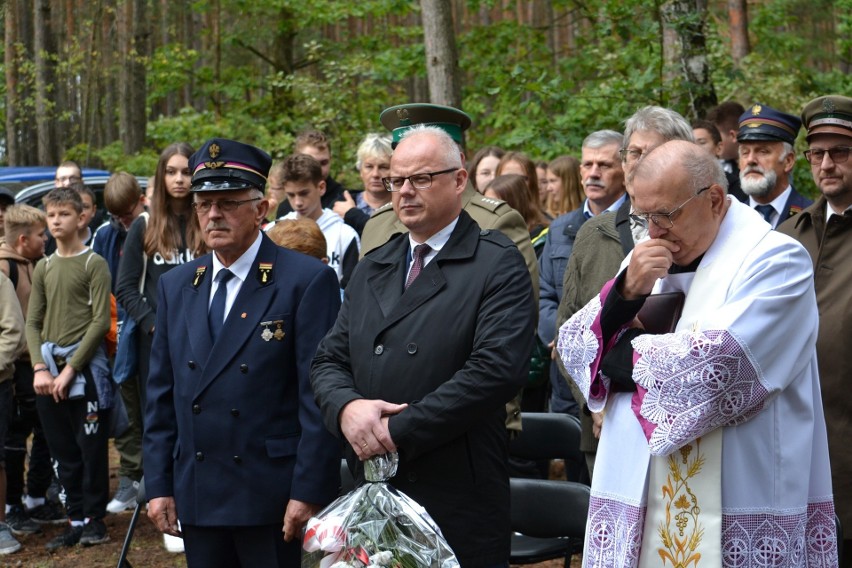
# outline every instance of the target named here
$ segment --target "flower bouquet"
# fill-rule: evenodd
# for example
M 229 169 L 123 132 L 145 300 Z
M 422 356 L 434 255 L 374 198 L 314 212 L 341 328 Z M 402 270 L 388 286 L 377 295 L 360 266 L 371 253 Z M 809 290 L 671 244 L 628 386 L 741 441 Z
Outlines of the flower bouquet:
M 401 568 L 457 568 L 459 563 L 437 526 L 422 506 L 403 493 L 390 486 L 387 481 L 396 474 L 398 455 L 394 453 L 373 457 L 364 462 L 366 484 L 340 497 L 308 521 L 303 540 L 302 568 L 351 568 L 374 567 Z

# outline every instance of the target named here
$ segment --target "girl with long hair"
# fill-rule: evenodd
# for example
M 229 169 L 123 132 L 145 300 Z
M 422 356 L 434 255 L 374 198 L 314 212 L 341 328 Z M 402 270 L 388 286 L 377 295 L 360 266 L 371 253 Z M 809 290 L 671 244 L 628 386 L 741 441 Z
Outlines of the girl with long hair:
M 559 216 L 582 206 L 585 198 L 580 172 L 580 161 L 571 156 L 566 155 L 555 158 L 548 164 L 546 174 L 548 194 L 548 213 L 555 218 Z

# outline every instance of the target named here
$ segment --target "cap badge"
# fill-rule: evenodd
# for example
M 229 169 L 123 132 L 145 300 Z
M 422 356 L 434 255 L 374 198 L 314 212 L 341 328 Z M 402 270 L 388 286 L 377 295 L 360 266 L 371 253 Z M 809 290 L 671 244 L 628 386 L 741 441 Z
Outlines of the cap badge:
M 222 167 L 225 166 L 226 162 L 222 161 L 211 161 L 209 162 L 205 162 L 204 164 L 206 168 L 211 169 L 217 169 Z
M 829 113 L 833 113 L 836 109 L 835 105 L 833 100 L 827 97 L 822 100 L 823 110 Z
M 410 116 L 407 108 L 397 109 L 396 113 L 398 118 L 400 122 L 400 126 L 410 126 Z
M 762 106 L 758 104 L 753 105 L 753 106 L 751 110 L 754 115 L 758 115 L 760 114 L 762 110 Z
M 193 282 L 193 287 L 197 288 L 203 279 L 206 272 L 207 266 L 199 266 L 196 270 L 195 276 Z
M 221 151 L 221 149 L 219 145 L 215 143 L 214 143 L 210 145 L 209 150 L 209 155 L 211 159 L 214 159 L 218 157 Z

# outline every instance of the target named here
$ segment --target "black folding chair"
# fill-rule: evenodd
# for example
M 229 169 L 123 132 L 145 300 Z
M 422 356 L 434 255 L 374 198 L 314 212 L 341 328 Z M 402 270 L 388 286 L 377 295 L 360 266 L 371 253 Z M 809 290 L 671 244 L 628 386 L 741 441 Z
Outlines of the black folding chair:
M 511 502 L 511 526 L 512 530 L 510 564 L 532 564 L 564 557 L 564 567 L 569 568 L 572 554 L 582 547 L 589 505 L 590 489 L 586 485 L 569 481 L 510 478 Z
M 581 432 L 580 422 L 575 416 L 559 413 L 535 413 L 523 412 L 522 417 L 522 432 L 509 442 L 509 455 L 535 461 L 540 460 L 561 459 L 565 462 L 566 480 L 589 484 L 589 480 L 585 457 L 579 448 Z

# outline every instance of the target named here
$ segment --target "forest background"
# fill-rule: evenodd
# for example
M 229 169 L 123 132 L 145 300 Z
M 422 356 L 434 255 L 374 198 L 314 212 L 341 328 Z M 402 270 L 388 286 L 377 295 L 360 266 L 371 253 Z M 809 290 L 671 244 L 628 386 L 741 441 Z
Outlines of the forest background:
M 823 94 L 852 94 L 852 0 L 326 0 L 6 0 L 2 2 L 4 41 L 0 162 L 10 165 L 50 165 L 69 158 L 86 165 L 152 176 L 159 151 L 173 141 L 187 141 L 197 147 L 208 137 L 221 136 L 253 143 L 279 158 L 289 154 L 295 134 L 310 126 L 324 131 L 334 140 L 334 174 L 349 187 L 360 187 L 354 167 L 356 146 L 367 132 L 383 131 L 377 116 L 387 107 L 412 101 L 458 105 L 474 118 L 466 138 L 469 155 L 483 145 L 494 144 L 547 160 L 566 153 L 577 155 L 583 138 L 594 129 L 623 127 L 623 121 L 644 104 L 672 107 L 689 119 L 700 118 L 716 103 L 734 98 L 746 106 L 757 101 L 798 115 L 806 101 Z M 800 153 L 796 179 L 800 188 L 813 192 L 807 165 Z

